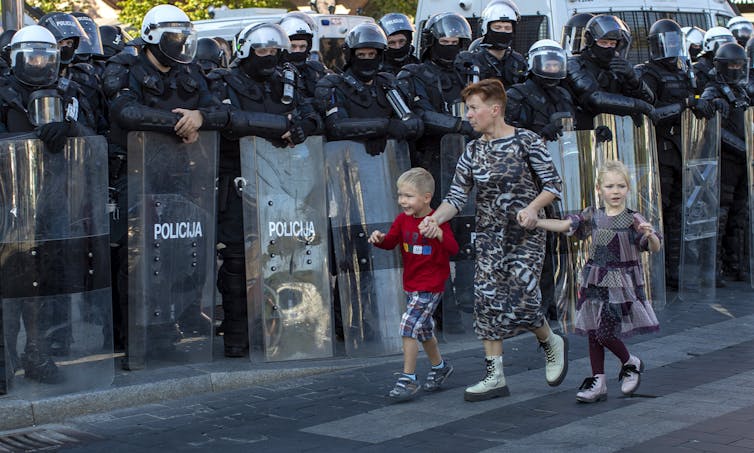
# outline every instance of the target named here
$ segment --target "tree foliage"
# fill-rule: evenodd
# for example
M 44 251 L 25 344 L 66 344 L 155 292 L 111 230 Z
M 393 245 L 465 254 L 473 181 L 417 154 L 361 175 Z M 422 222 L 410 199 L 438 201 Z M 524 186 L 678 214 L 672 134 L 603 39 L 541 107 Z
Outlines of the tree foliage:
M 141 0 L 137 1 L 129 0 L 123 0 L 117 4 L 122 9 L 119 14 L 119 20 L 125 25 L 138 29 L 145 14 L 153 7 L 160 4 L 171 3 L 180 8 L 193 20 L 209 19 L 208 7 L 223 4 L 232 9 L 258 7 L 277 8 L 290 6 L 283 0 L 223 0 L 219 1 L 207 0 L 181 0 L 177 1 L 157 0 Z
M 393 12 L 403 13 L 412 18 L 415 16 L 418 4 L 418 0 L 370 0 L 365 6 L 363 12 L 364 15 L 371 16 L 378 20 L 385 14 Z
M 47 0 L 26 0 L 29 6 L 39 9 L 41 13 L 58 12 L 67 12 L 82 11 L 87 12 L 89 5 L 86 0 L 63 0 L 59 1 Z

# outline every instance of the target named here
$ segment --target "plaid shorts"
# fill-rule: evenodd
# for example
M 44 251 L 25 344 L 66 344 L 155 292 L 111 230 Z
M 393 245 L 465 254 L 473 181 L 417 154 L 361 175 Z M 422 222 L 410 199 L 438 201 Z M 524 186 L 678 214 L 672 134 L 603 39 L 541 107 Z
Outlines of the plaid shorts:
M 433 337 L 434 320 L 432 316 L 436 309 L 441 299 L 443 293 L 419 292 L 405 292 L 407 299 L 407 308 L 401 319 L 400 328 L 400 332 L 402 337 L 414 338 L 422 342 L 429 340 Z

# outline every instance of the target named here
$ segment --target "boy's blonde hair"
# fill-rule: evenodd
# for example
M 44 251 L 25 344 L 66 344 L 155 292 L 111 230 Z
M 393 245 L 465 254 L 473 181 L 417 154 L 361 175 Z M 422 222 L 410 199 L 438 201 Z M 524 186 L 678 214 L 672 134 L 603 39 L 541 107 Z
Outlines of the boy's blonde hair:
M 414 167 L 400 175 L 397 181 L 397 186 L 408 184 L 414 186 L 421 194 L 428 193 L 434 195 L 435 183 L 433 176 L 425 169 L 420 167 Z
M 617 173 L 623 176 L 625 180 L 628 187 L 630 188 L 631 181 L 630 176 L 628 170 L 625 165 L 621 162 L 616 160 L 608 160 L 603 163 L 599 168 L 597 178 L 597 182 L 598 186 L 602 186 L 605 174 L 609 172 Z

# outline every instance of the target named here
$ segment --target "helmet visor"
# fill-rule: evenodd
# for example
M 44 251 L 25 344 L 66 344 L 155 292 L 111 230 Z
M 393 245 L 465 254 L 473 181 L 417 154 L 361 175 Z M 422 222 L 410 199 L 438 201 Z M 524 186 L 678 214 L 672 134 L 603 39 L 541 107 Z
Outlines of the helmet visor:
M 552 79 L 564 79 L 566 76 L 566 54 L 564 50 L 551 48 L 541 48 L 530 52 L 528 59 L 529 68 L 535 74 L 543 78 Z
M 99 28 L 94 21 L 87 17 L 78 17 L 79 22 L 86 34 L 86 36 L 82 38 L 75 52 L 77 54 L 81 54 L 96 55 L 100 56 L 104 55 L 101 37 Z
M 684 40 L 682 34 L 678 32 L 672 31 L 670 32 L 659 33 L 649 39 L 649 49 L 653 60 L 657 60 L 675 57 L 685 57 L 684 44 Z
M 13 73 L 20 81 L 33 86 L 47 86 L 52 84 L 57 80 L 60 62 L 59 53 L 56 46 L 47 43 L 23 42 L 13 46 L 11 52 L 12 69 Z
M 193 27 L 175 28 L 171 27 L 163 30 L 158 46 L 161 51 L 169 58 L 179 63 L 186 64 L 193 61 L 197 48 L 197 39 Z
M 267 48 L 274 48 L 284 50 L 288 50 L 290 47 L 290 41 L 288 37 L 282 29 L 276 26 L 264 26 L 255 29 L 250 33 L 246 39 L 252 49 Z
M 454 37 L 471 40 L 472 34 L 470 26 L 464 18 L 457 15 L 450 15 L 450 14 L 438 19 L 433 25 L 432 23 L 431 31 L 437 39 L 444 37 Z
M 578 54 L 582 51 L 585 46 L 583 34 L 585 27 L 581 26 L 564 26 L 563 28 L 561 40 L 561 45 L 566 51 L 573 55 Z

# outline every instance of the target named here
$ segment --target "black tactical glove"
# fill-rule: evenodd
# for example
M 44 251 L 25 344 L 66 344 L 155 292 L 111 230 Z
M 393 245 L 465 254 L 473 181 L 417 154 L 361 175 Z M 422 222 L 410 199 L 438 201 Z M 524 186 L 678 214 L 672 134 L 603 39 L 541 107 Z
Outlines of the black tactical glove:
M 703 118 L 710 119 L 715 115 L 715 108 L 711 103 L 706 100 L 702 99 L 694 99 L 695 100 L 689 102 L 692 112 L 698 120 Z
M 67 122 L 53 122 L 37 127 L 36 132 L 39 137 L 44 143 L 47 150 L 53 153 L 58 153 L 62 151 L 66 145 L 68 130 L 76 126 Z
M 404 140 L 410 133 L 409 129 L 402 120 L 394 119 L 389 119 L 388 133 L 389 137 L 399 141 Z
M 291 134 L 290 138 L 294 145 L 302 143 L 311 135 L 315 132 L 316 126 L 312 121 L 305 119 L 301 119 L 293 122 L 289 130 L 290 134 Z
M 633 87 L 637 86 L 639 84 L 639 80 L 637 75 L 633 67 L 630 62 L 624 59 L 619 57 L 615 57 L 610 61 L 609 66 L 611 71 L 615 73 L 623 76 L 629 84 Z
M 598 143 L 606 142 L 613 140 L 613 135 L 610 129 L 606 126 L 602 125 L 603 126 L 598 126 L 595 130 L 595 135 Z
M 557 141 L 559 136 L 562 136 L 563 130 L 562 122 L 558 121 L 556 122 L 551 122 L 544 126 L 540 132 L 539 135 L 543 137 L 547 141 Z
M 717 98 L 712 101 L 713 106 L 716 111 L 720 112 L 722 118 L 727 118 L 729 114 L 730 110 L 729 104 L 724 99 Z
M 385 151 L 386 144 L 384 139 L 372 139 L 365 142 L 365 147 L 368 154 L 372 156 L 376 156 L 379 155 Z

